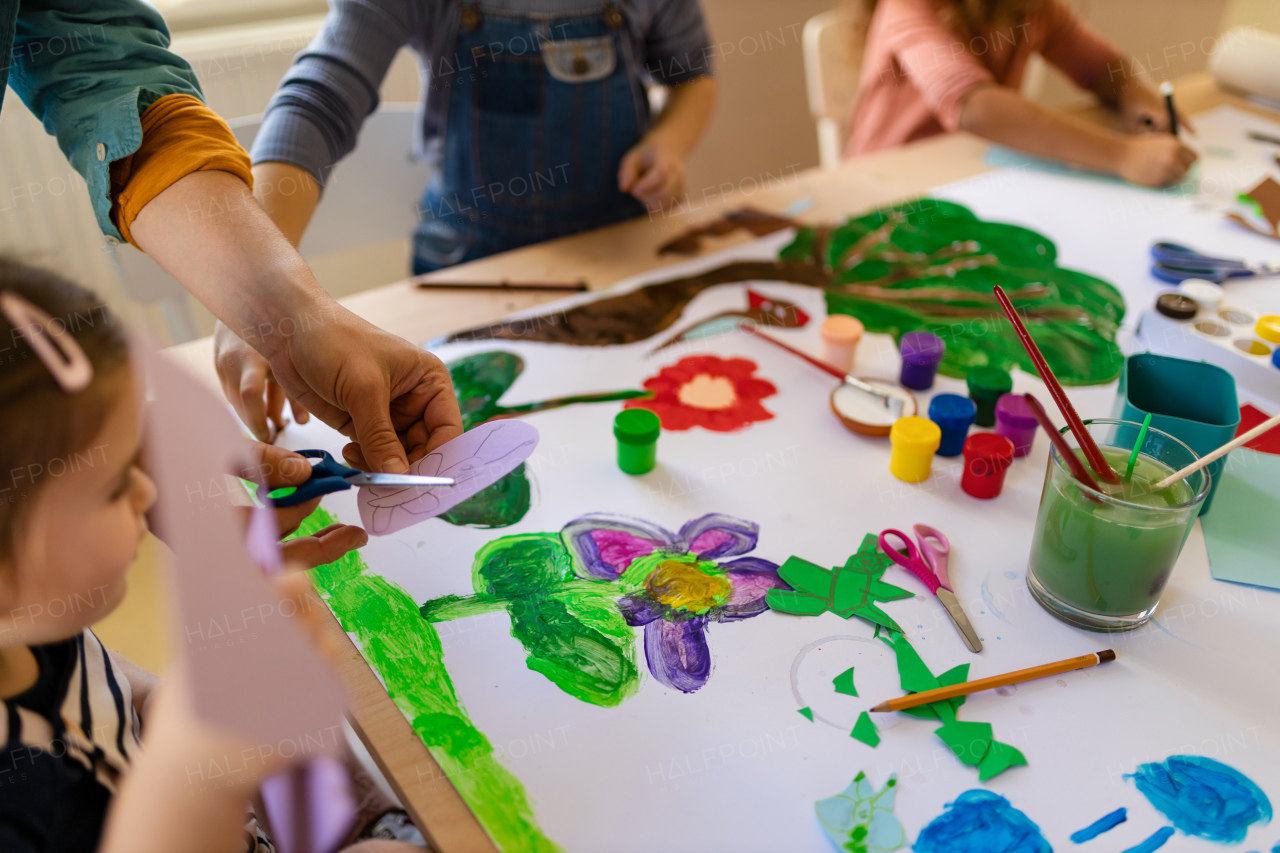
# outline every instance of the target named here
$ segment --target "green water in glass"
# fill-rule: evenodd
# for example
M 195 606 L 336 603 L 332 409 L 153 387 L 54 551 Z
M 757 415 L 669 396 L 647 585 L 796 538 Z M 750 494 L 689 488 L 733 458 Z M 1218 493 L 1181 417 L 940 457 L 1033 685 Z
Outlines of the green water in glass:
M 1087 613 L 1105 616 L 1127 616 L 1147 612 L 1156 605 L 1187 537 L 1199 506 L 1176 509 L 1194 498 L 1192 487 L 1184 479 L 1161 491 L 1153 491 L 1150 486 L 1172 473 L 1171 468 L 1145 455 L 1139 455 L 1131 481 L 1114 492 L 1114 497 L 1127 504 L 1091 501 L 1075 479 L 1059 465 L 1050 463 L 1032 545 L 1029 567 L 1040 584 L 1060 601 Z M 1101 450 L 1113 469 L 1124 472 L 1130 451 L 1105 447 Z

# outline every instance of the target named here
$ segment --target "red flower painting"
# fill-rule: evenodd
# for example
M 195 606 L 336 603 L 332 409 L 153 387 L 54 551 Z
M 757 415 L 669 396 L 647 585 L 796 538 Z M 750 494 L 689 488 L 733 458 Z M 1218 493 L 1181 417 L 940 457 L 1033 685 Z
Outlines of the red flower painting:
M 760 401 L 777 393 L 776 387 L 771 383 L 754 375 L 758 365 L 748 359 L 736 358 L 727 360 L 711 355 L 694 355 L 682 359 L 676 364 L 662 368 L 660 372 L 643 383 L 645 388 L 653 392 L 653 398 L 630 400 L 625 405 L 629 408 L 646 408 L 658 415 L 663 429 L 682 432 L 697 426 L 716 432 L 729 432 L 742 429 L 753 423 L 772 419 L 774 415 L 764 408 Z

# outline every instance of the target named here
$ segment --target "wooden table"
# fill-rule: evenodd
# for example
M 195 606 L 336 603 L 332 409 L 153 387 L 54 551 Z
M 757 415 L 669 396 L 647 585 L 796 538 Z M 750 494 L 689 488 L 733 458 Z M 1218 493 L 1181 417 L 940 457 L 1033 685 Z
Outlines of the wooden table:
M 670 265 L 685 258 L 656 255 L 657 248 L 685 230 L 718 217 L 723 211 L 747 205 L 779 213 L 798 200 L 812 198 L 816 204 L 799 218 L 812 223 L 830 222 L 990 170 L 982 161 L 988 143 L 965 132 L 928 139 L 846 163 L 833 170 L 814 169 L 785 176 L 756 192 L 691 189 L 688 210 L 659 218 L 641 219 L 476 261 L 431 276 L 453 280 L 586 280 L 592 289 L 603 289 L 632 275 Z M 343 651 L 341 674 L 351 696 L 349 719 L 413 819 L 438 852 L 495 851 L 494 846 L 332 615 L 326 626 Z M 492 322 L 506 315 L 559 298 L 561 294 L 436 291 L 418 289 L 409 280 L 366 291 L 341 301 L 355 313 L 409 341 L 420 342 L 459 329 Z M 1227 103 L 1274 119 L 1277 115 L 1220 89 L 1208 74 L 1196 74 L 1177 80 L 1178 109 L 1189 114 Z M 216 386 L 210 337 L 173 348 L 196 373 Z M 704 253 L 751 240 L 750 235 L 742 234 L 704 240 Z M 1083 113 L 1101 122 L 1109 121 L 1109 114 L 1096 108 Z

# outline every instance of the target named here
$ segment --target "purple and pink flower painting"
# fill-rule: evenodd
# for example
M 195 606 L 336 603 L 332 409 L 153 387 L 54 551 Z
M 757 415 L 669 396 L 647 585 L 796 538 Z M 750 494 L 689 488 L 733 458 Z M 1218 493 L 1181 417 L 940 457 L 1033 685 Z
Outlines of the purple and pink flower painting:
M 487 544 L 476 556 L 473 573 L 476 596 L 440 598 L 422 605 L 423 618 L 437 622 L 505 607 L 512 619 L 512 634 L 526 646 L 528 665 L 574 696 L 595 704 L 615 705 L 639 688 L 634 628 L 643 628 L 645 661 L 652 676 L 664 686 L 689 694 L 705 685 L 713 672 L 708 636 L 710 625 L 748 619 L 769 610 L 764 597 L 770 589 L 790 589 L 779 577 L 776 563 L 747 555 L 757 544 L 758 524 L 716 513 L 691 520 L 675 532 L 639 519 L 607 514 L 589 514 L 569 523 L 558 533 L 511 535 Z

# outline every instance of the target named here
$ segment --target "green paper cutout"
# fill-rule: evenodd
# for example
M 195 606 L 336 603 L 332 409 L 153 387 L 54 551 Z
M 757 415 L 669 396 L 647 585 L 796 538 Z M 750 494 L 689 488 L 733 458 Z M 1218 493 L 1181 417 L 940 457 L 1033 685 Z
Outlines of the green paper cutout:
M 798 713 L 799 713 L 806 718 L 812 723 L 814 719 L 814 713 L 810 707 L 806 707 L 798 709 Z
M 837 614 L 847 618 L 851 615 L 857 615 L 869 621 L 900 632 L 900 627 L 877 606 L 877 602 L 898 600 L 913 597 L 913 593 L 884 582 L 880 578 L 892 563 L 891 559 L 877 550 L 878 540 L 873 534 L 867 534 L 856 553 L 849 557 L 836 580 L 837 592 L 843 596 L 840 603 L 845 606 L 833 607 Z
M 1024 755 L 1013 746 L 992 740 L 987 753 L 982 760 L 979 766 L 979 781 L 985 781 L 1014 766 L 1027 765 L 1027 761 Z
M 798 592 L 803 592 L 821 598 L 830 598 L 834 579 L 833 572 L 795 556 L 790 556 L 778 569 L 779 576 Z
M 877 729 L 870 717 L 868 712 L 864 711 L 860 714 L 850 736 L 860 741 L 873 748 L 877 746 L 881 739 Z
M 880 578 L 892 563 L 890 559 L 877 551 L 877 537 L 867 533 L 856 553 L 850 556 L 844 566 L 828 570 L 793 555 L 779 569 L 779 576 L 796 590 L 769 590 L 765 601 L 771 609 L 794 615 L 817 615 L 829 609 L 843 618 L 858 616 L 874 624 L 900 632 L 899 626 L 877 606 L 877 602 L 892 601 L 912 597 L 913 593 L 884 582 Z
M 994 741 L 990 724 L 957 720 L 957 713 L 967 697 L 958 696 L 907 709 L 900 712 L 917 718 L 937 720 L 943 724 L 935 731 L 965 765 L 979 766 L 980 781 L 984 781 L 1015 765 L 1027 764 L 1026 758 L 1014 747 Z M 902 688 L 910 694 L 962 683 L 968 679 L 969 664 L 961 664 L 935 678 L 902 633 L 892 631 L 887 638 L 877 630 L 876 635 L 895 651 Z
M 939 680 L 933 676 L 916 651 L 902 635 L 893 644 L 896 655 L 902 689 L 909 693 L 919 693 L 941 687 Z
M 854 667 L 851 667 L 834 678 L 833 682 L 836 692 L 842 694 L 856 697 L 858 694 L 854 682 Z
M 972 766 L 980 764 L 986 755 L 992 743 L 993 737 L 991 724 L 987 723 L 957 721 L 944 724 L 934 732 L 947 744 L 962 763 Z
M 821 614 L 829 608 L 826 600 L 808 594 L 776 589 L 767 591 L 766 602 L 771 609 L 788 614 L 802 616 L 812 616 Z

